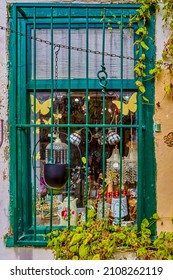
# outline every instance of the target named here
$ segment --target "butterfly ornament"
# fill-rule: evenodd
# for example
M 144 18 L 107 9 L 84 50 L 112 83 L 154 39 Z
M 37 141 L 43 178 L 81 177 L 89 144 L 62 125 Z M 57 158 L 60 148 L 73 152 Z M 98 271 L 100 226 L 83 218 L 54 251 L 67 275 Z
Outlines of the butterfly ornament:
M 41 103 L 38 99 L 35 99 L 33 95 L 30 96 L 31 104 L 31 110 L 36 113 L 40 112 L 43 115 L 47 115 L 49 113 L 51 106 L 52 103 L 50 98 L 47 100 Z M 35 100 L 35 107 L 34 104 L 34 98 Z
M 132 112 L 132 113 L 136 112 L 137 108 L 137 92 L 134 92 L 130 97 L 128 101 L 128 103 L 122 102 L 122 114 L 126 116 L 130 113 L 128 112 Z M 121 101 L 117 100 L 112 101 L 113 105 L 114 103 L 118 109 L 121 110 Z

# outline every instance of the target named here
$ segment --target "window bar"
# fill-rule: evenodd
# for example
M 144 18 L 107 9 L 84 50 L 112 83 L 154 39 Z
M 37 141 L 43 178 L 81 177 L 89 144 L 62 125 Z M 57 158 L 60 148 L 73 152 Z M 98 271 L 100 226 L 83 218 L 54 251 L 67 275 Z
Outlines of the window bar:
M 71 132 L 70 125 L 71 120 L 70 116 L 71 98 L 71 91 L 70 93 L 71 85 L 71 47 L 70 49 L 71 43 L 71 8 L 69 8 L 68 17 L 68 53 L 68 125 L 69 123 L 68 130 L 68 167 L 69 165 L 68 172 L 68 192 L 67 190 L 68 196 L 68 229 L 70 226 L 70 164 L 71 166 L 70 157 L 71 152 L 70 145 L 70 130 Z
M 31 123 L 33 124 L 17 124 L 16 126 L 19 128 L 24 127 L 22 128 L 31 127 L 45 127 L 45 124 L 37 124 Z M 130 129 L 133 125 L 133 128 L 139 128 L 139 125 L 137 124 L 133 124 L 132 126 L 128 124 L 120 125 L 122 124 L 117 124 L 117 128 L 126 128 Z M 104 127 L 107 128 L 115 128 L 115 124 L 110 124 L 112 125 L 106 124 L 97 124 L 97 127 L 100 128 Z M 63 128 L 66 127 L 66 128 L 69 127 L 74 128 L 72 127 L 76 128 L 76 125 L 77 124 L 70 124 L 66 123 L 68 124 L 59 124 L 60 129 L 62 126 Z M 85 126 L 92 128 L 95 128 L 95 124 L 89 124 Z M 56 127 L 56 125 L 54 124 L 48 124 L 47 127 Z M 83 124 L 78 124 L 77 126 L 83 128 Z
M 24 164 L 22 164 L 22 148 L 20 149 L 19 149 L 18 153 L 20 161 L 19 166 L 20 164 L 21 171 L 19 174 L 19 180 L 18 178 L 19 187 L 18 196 L 18 200 L 21 201 L 23 197 L 23 201 L 24 201 L 23 188 L 22 189 L 23 181 L 22 183 L 23 175 L 22 165 L 24 166 Z M 18 62 L 17 60 L 18 67 L 20 70 L 19 69 L 17 77 L 18 79 L 17 84 L 20 84 L 21 78 L 21 35 L 20 37 L 21 30 L 21 26 L 18 20 L 18 16 L 17 15 L 18 29 L 19 35 L 17 36 L 18 38 L 18 53 L 20 54 L 18 57 Z M 19 123 L 23 122 L 22 116 L 23 118 L 24 116 L 24 114 L 22 114 L 22 101 L 25 101 L 21 98 L 21 94 L 20 97 L 18 99 L 18 109 L 19 107 L 17 114 L 17 122 Z M 25 228 L 25 220 L 24 222 L 25 217 L 23 217 L 23 205 L 22 203 L 20 207 L 18 204 L 18 208 L 20 220 L 24 220 L 23 221 L 23 224 Z M 22 147 L 23 147 L 23 136 L 20 130 L 18 130 L 18 145 Z M 23 232 L 22 223 L 18 221 L 18 231 L 19 237 L 21 236 Z M 19 91 L 23 90 L 20 88 L 22 87 L 18 88 L 18 92 Z
M 122 106 L 123 106 L 123 11 L 121 8 L 121 17 L 120 34 L 120 52 L 121 56 L 120 61 L 121 64 L 120 69 L 120 81 L 121 79 L 120 86 L 120 122 L 123 126 Z M 124 143 L 122 142 L 123 136 L 123 127 L 120 127 L 120 180 L 119 197 L 119 223 L 121 226 L 121 216 L 122 198 L 122 162 L 123 148 L 122 144 Z
M 33 41 L 34 45 L 33 52 L 34 50 L 33 56 L 33 60 L 34 66 L 33 70 L 34 84 L 34 124 L 36 124 L 36 7 L 34 7 L 33 10 L 34 29 L 34 39 Z M 34 155 L 34 208 L 34 214 L 33 212 L 34 218 L 34 239 L 36 242 L 36 234 L 37 230 L 36 225 L 36 152 L 35 150 L 33 157 Z M 36 145 L 36 127 L 34 127 L 34 148 Z
M 104 217 L 105 207 L 105 200 L 104 196 L 105 192 L 105 127 L 102 127 L 102 131 L 103 137 L 102 142 L 103 140 L 102 147 L 102 217 Z M 106 106 L 106 101 L 105 97 L 106 91 L 106 86 L 107 78 L 105 75 L 105 80 L 102 82 L 106 84 L 104 84 L 102 90 L 102 124 L 105 124 L 106 116 L 105 110 Z M 104 56 L 105 48 L 105 20 L 103 20 L 102 33 L 102 65 L 101 65 L 104 76 L 106 73 Z M 106 8 L 104 11 L 106 17 Z
M 86 51 L 87 49 L 86 54 L 86 125 L 89 125 L 88 124 L 88 120 L 89 118 L 88 113 L 89 115 L 88 109 L 89 111 L 88 102 L 88 97 L 89 93 L 88 88 L 88 77 L 89 61 L 88 62 L 89 57 L 88 50 L 89 46 L 89 42 L 88 38 L 89 34 L 88 29 L 88 8 L 86 8 Z M 86 182 L 85 197 L 85 202 L 86 216 L 85 218 L 87 223 L 88 217 L 88 183 L 88 159 L 89 155 L 88 150 L 88 136 L 89 130 L 88 126 L 86 126 L 86 160 L 86 174 L 85 172 L 86 179 L 85 177 Z
M 51 116 L 51 124 L 53 124 L 53 107 L 54 89 L 54 65 L 53 61 L 54 57 L 53 40 L 53 7 L 51 7 L 51 108 L 50 112 Z M 52 163 L 54 162 L 53 147 L 53 133 L 54 129 L 52 126 L 50 129 L 50 163 Z M 53 191 L 54 190 L 50 189 L 50 233 L 52 230 L 52 225 L 53 207 Z

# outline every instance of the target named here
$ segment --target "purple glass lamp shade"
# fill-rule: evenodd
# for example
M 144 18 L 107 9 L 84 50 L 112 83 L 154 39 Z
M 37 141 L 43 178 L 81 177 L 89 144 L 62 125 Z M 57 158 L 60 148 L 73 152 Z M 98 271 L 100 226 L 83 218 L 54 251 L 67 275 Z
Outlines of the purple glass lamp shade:
M 44 180 L 48 188 L 53 189 L 59 189 L 59 190 L 64 188 L 65 184 L 67 183 L 68 177 L 68 164 L 54 163 L 46 163 L 44 166 Z

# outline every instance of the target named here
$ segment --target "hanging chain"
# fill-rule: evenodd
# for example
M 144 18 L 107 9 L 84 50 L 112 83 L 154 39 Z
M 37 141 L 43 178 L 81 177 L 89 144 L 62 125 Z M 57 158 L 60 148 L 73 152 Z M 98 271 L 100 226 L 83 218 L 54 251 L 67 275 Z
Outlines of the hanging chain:
M 54 48 L 58 47 L 64 49 L 68 49 L 78 51 L 91 53 L 96 55 L 100 55 L 104 54 L 104 56 L 107 56 L 121 58 L 121 55 L 113 54 L 111 54 L 107 52 L 96 51 L 89 49 L 77 47 L 64 45 L 63 44 L 59 44 L 53 43 Z M 0 26 L 0 29 L 10 33 L 14 33 L 21 36 L 26 37 L 41 43 L 45 43 L 46 45 L 50 45 L 51 47 L 52 43 L 50 41 L 46 40 L 33 36 L 16 31 L 15 31 L 11 29 L 6 27 Z M 124 59 L 131 60 L 138 62 L 138 60 L 130 56 L 124 56 L 123 54 L 122 58 Z M 151 62 L 153 61 L 148 61 Z
M 119 58 L 121 58 L 121 55 L 113 54 L 106 52 L 102 53 L 101 51 L 96 51 L 89 49 L 81 48 L 77 47 L 69 46 L 66 45 L 53 43 L 54 48 L 58 47 L 60 48 L 73 50 L 78 51 L 91 53 L 97 55 L 97 54 L 100 55 L 104 54 L 104 56 L 114 57 Z M 46 40 L 36 37 L 26 34 L 25 34 L 21 32 L 15 31 L 9 28 L 2 26 L 0 26 L 0 30 L 3 30 L 9 33 L 11 32 L 24 37 L 29 38 L 32 40 L 34 40 L 41 43 L 45 43 L 46 45 L 50 45 L 51 47 L 52 43 L 50 41 Z M 134 58 L 135 57 L 127 56 L 122 55 L 123 60 L 124 59 L 136 61 L 138 64 L 139 60 Z M 172 69 L 172 63 L 170 63 L 162 62 L 161 65 Z M 155 60 L 149 60 L 145 62 L 148 63 L 155 63 Z
M 58 55 L 60 50 L 60 46 L 56 46 L 54 47 L 55 53 L 55 93 L 57 93 L 58 89 Z M 58 48 L 57 50 L 55 49 Z

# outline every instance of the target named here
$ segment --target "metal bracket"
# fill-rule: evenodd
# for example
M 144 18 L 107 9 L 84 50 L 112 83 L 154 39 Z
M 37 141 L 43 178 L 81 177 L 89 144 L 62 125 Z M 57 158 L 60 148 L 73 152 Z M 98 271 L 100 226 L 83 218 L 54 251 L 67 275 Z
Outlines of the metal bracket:
M 154 123 L 154 128 L 153 126 L 154 132 L 161 132 L 161 123 Z

